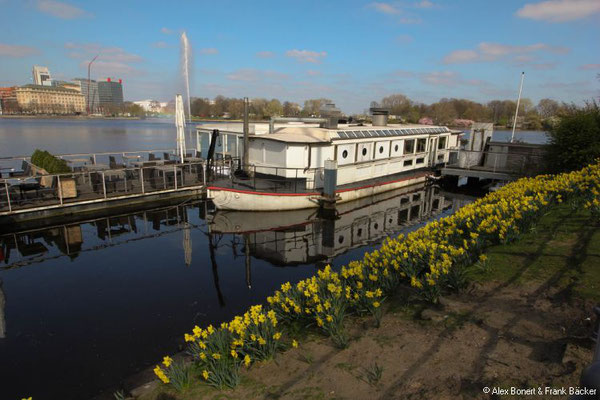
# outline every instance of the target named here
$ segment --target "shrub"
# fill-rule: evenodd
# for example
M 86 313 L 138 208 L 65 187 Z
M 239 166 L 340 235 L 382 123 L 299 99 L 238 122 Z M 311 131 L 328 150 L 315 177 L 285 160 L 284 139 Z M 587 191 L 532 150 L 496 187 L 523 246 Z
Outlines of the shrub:
M 600 156 L 600 107 L 593 101 L 582 107 L 571 106 L 561 118 L 559 122 L 551 127 L 549 131 L 549 145 L 546 152 L 546 161 L 549 171 L 554 173 L 578 170 L 591 163 Z
M 31 157 L 31 163 L 38 167 L 42 168 L 50 174 L 68 173 L 72 171 L 68 166 L 66 161 L 58 158 L 49 153 L 49 152 L 36 149 Z

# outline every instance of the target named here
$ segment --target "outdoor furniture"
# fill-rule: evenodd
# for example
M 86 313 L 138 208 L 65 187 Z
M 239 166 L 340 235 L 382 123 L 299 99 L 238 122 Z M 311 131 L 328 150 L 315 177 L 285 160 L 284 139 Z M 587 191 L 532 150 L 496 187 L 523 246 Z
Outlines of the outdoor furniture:
M 165 152 L 164 154 L 163 152 L 163 156 L 164 160 L 170 160 L 170 154 Z
M 149 153 L 149 157 L 148 160 L 151 161 L 160 160 L 160 158 L 157 158 L 154 153 Z
M 125 168 L 125 165 L 120 163 L 117 163 L 115 157 L 113 156 L 109 156 L 109 165 L 111 169 Z

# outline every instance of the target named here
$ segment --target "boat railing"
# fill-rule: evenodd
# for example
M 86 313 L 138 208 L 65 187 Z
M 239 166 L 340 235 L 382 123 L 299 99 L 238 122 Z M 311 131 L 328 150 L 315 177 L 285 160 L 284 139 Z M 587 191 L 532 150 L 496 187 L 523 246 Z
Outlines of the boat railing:
M 323 168 L 300 168 L 278 167 L 265 166 L 252 164 L 248 165 L 244 165 L 240 163 L 231 172 L 230 178 L 232 186 L 244 188 L 250 190 L 279 193 L 302 193 L 313 192 L 317 189 L 320 173 L 322 176 Z M 245 173 L 236 173 L 235 171 L 245 171 Z
M 73 204 L 83 204 L 114 199 L 148 195 L 154 193 L 168 192 L 199 188 L 206 184 L 206 163 L 202 161 L 179 163 L 172 161 L 159 160 L 139 163 L 139 166 L 111 168 L 107 165 L 91 164 L 69 173 L 33 175 L 29 176 L 11 177 L 0 179 L 0 214 L 8 214 L 25 210 L 29 211 Z
M 453 168 L 491 172 L 504 173 L 521 176 L 533 176 L 538 174 L 543 170 L 544 162 L 543 155 L 524 152 L 504 152 L 482 151 L 473 151 L 462 149 L 450 152 L 449 162 L 446 165 L 447 168 Z

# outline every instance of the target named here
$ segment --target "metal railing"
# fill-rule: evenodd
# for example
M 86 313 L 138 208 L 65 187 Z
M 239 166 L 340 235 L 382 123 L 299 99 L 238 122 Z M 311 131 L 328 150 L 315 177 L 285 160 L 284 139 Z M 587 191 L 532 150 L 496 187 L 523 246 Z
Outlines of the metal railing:
M 445 167 L 491 172 L 495 172 L 521 176 L 531 176 L 539 174 L 543 171 L 544 164 L 543 155 L 539 154 L 525 153 L 496 152 L 484 151 L 473 151 L 461 149 L 450 153 L 450 160 Z
M 150 161 L 142 163 L 141 167 L 89 169 L 70 173 L 27 176 L 15 178 L 0 179 L 0 213 L 9 213 L 26 209 L 33 209 L 77 203 L 84 203 L 131 196 L 151 194 L 157 192 L 182 190 L 193 187 L 198 187 L 206 184 L 206 162 L 189 162 L 183 163 Z
M 322 174 L 323 168 L 295 168 L 263 166 L 254 164 L 248 165 L 242 165 L 239 159 L 232 159 L 229 169 L 229 175 L 216 176 L 215 180 L 219 186 L 226 185 L 230 187 L 236 187 L 244 189 L 269 192 L 282 193 L 303 193 L 315 191 L 318 185 L 319 178 L 319 174 Z M 248 173 L 243 173 L 240 171 L 247 171 Z

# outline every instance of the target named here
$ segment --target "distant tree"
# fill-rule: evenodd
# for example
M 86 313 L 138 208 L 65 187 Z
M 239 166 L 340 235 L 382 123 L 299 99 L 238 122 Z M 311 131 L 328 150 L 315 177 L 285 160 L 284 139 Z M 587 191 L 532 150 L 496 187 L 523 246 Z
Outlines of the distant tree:
M 289 117 L 295 117 L 299 115 L 300 111 L 300 106 L 296 103 L 285 101 L 283 104 L 283 115 Z
M 560 121 L 549 130 L 549 142 L 546 153 L 546 161 L 550 172 L 559 172 L 577 170 L 593 162 L 600 157 L 600 106 L 594 100 L 583 107 L 571 106 L 565 110 L 565 114 L 560 117 Z
M 190 108 L 192 116 L 195 116 L 205 118 L 211 117 L 211 109 L 210 102 L 206 99 L 198 98 L 194 98 L 191 100 L 191 104 Z
M 304 106 L 301 113 L 302 116 L 310 117 L 314 116 L 316 117 L 320 117 L 320 111 L 321 107 L 325 104 L 332 103 L 331 99 L 321 98 L 319 99 L 309 99 L 304 102 Z
M 537 106 L 537 110 L 541 118 L 549 118 L 555 116 L 559 112 L 560 108 L 560 104 L 556 101 L 548 98 L 544 98 L 539 101 Z

